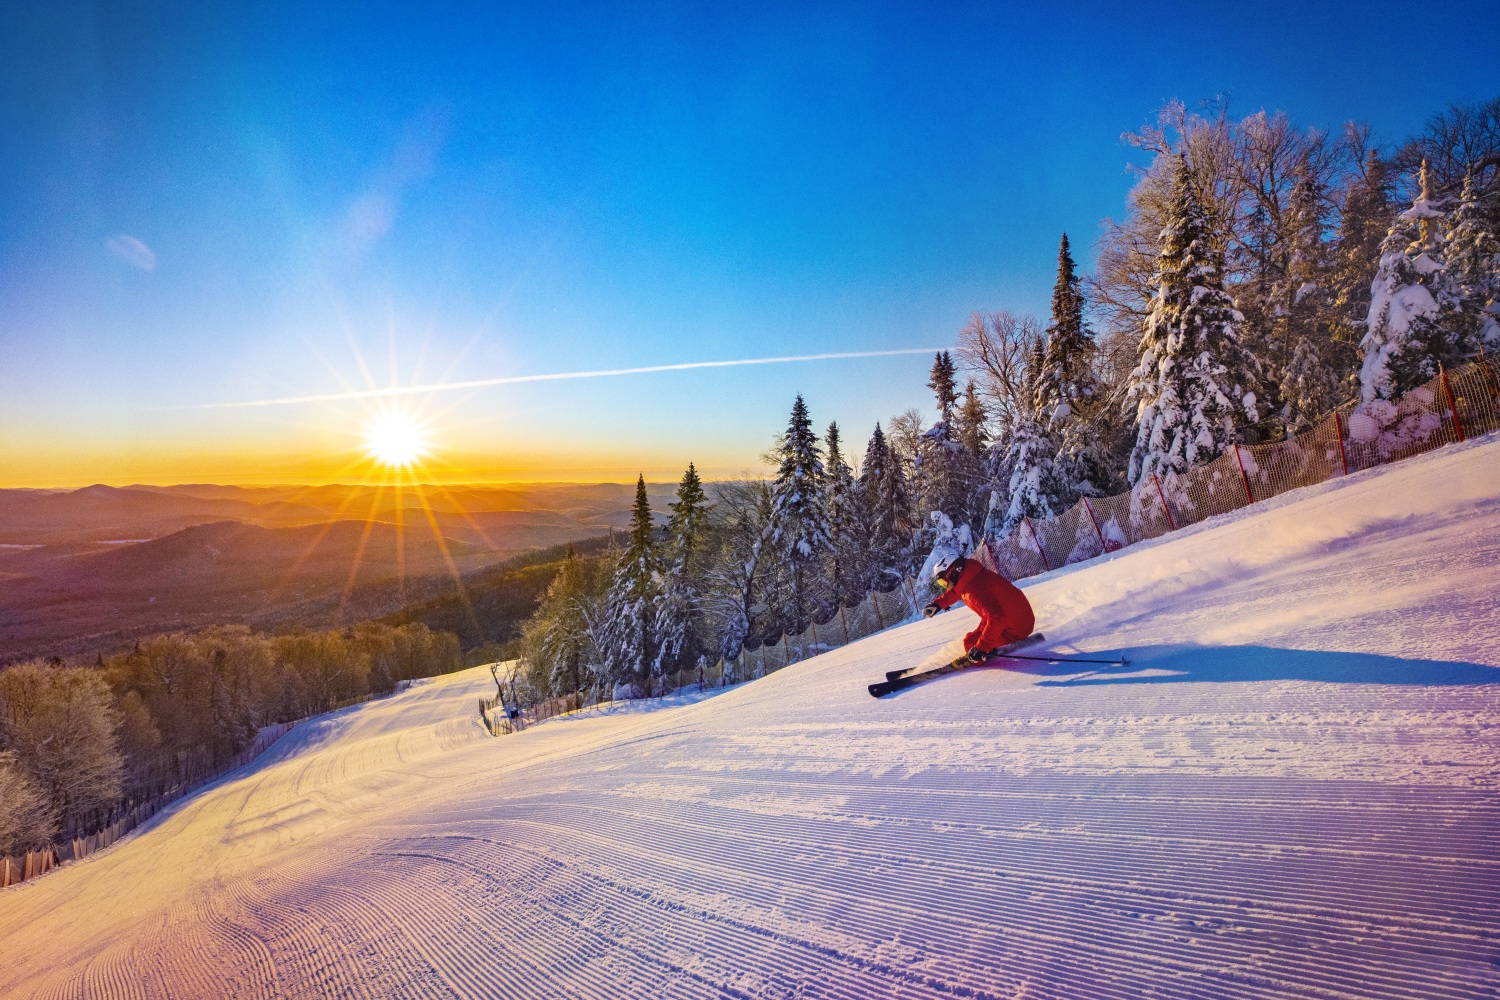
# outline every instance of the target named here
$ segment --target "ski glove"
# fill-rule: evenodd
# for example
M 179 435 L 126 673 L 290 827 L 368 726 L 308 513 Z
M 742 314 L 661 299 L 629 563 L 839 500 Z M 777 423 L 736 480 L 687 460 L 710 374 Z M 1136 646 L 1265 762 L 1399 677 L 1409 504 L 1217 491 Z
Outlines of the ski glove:
M 969 651 L 968 656 L 969 661 L 976 665 L 985 663 L 990 657 L 989 653 L 978 648 Z
M 923 607 L 922 612 L 924 618 L 931 618 L 941 610 L 935 602 L 931 602 Z

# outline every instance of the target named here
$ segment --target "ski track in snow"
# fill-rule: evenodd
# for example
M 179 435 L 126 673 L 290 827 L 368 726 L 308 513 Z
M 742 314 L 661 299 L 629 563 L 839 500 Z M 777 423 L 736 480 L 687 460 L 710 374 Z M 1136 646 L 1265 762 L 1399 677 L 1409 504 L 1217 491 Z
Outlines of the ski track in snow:
M 449 997 L 1484 998 L 1500 984 L 1500 440 L 1490 438 L 1282 498 L 1027 584 L 1052 651 L 1132 651 L 1128 668 L 1041 665 L 973 670 L 875 702 L 863 689 L 886 670 L 950 656 L 974 617 L 964 609 L 886 632 L 730 691 L 584 713 L 495 740 L 482 732 L 474 705 L 493 686 L 483 668 L 419 683 L 407 692 L 302 724 L 252 765 L 193 797 L 118 846 L 0 895 L 0 997 Z

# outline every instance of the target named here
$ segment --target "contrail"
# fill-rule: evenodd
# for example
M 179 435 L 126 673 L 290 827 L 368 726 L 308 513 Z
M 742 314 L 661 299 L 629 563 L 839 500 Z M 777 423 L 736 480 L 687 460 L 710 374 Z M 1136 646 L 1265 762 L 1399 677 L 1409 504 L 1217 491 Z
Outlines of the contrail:
M 389 397 L 534 382 L 583 379 L 686 370 L 894 356 L 934 353 L 946 348 L 911 348 L 893 350 L 825 353 L 809 355 L 682 363 L 603 370 L 522 375 L 463 381 L 317 394 L 260 400 L 201 404 L 192 408 L 232 408 L 257 407 Z

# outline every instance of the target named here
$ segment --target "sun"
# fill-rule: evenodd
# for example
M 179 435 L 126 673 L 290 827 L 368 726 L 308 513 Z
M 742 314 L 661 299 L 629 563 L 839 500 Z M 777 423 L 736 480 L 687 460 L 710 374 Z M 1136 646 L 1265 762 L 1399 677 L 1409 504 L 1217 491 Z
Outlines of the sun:
M 429 451 L 429 442 L 425 430 L 412 415 L 404 411 L 394 410 L 373 416 L 366 425 L 364 437 L 367 454 L 377 462 L 392 469 L 410 469 Z

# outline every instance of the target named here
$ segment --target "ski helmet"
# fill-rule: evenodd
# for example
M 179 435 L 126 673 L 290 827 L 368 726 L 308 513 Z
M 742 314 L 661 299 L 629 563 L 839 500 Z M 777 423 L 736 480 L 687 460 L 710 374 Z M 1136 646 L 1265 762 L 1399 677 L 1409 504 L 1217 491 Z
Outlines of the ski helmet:
M 934 578 L 940 578 L 949 570 L 960 557 L 953 554 L 945 554 L 938 557 L 933 564 L 933 574 Z

